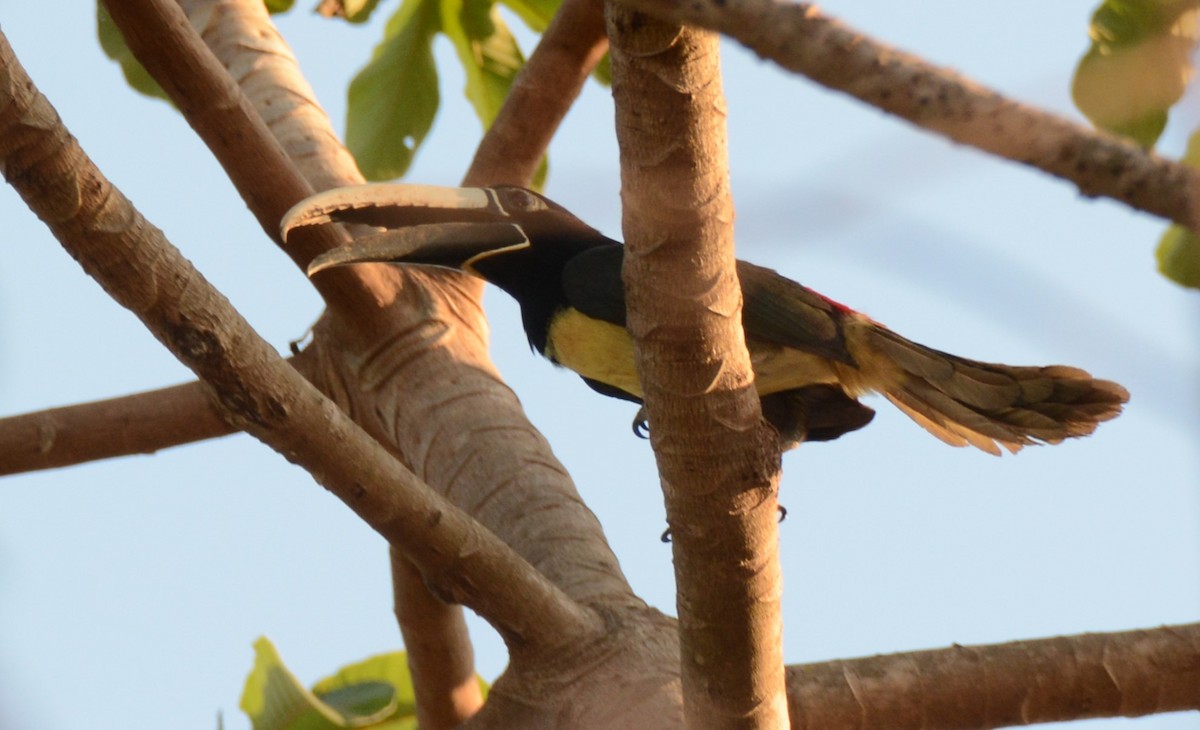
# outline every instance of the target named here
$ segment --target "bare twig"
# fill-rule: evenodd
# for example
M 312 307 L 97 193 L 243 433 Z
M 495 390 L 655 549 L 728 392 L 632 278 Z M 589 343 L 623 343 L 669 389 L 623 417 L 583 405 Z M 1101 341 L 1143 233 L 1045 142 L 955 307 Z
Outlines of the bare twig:
M 222 419 L 211 399 L 210 391 L 197 381 L 112 399 L 44 410 L 0 419 L 0 476 L 67 466 L 103 459 L 136 454 L 149 454 L 165 448 L 227 435 L 237 430 Z
M 0 476 L 73 465 L 104 459 L 137 454 L 149 454 L 163 449 L 227 435 L 239 430 L 223 419 L 210 391 L 201 380 L 105 400 L 43 410 L 0 419 Z M 309 359 L 303 352 L 288 361 L 306 378 L 311 371 Z
M 588 76 L 607 50 L 608 43 L 605 35 L 602 0 L 564 0 L 534 52 L 517 76 L 503 106 L 478 148 L 470 169 L 464 180 L 464 185 L 499 184 L 529 185 L 559 124 L 575 100 Z
M 1108 197 L 1200 231 L 1200 171 L 1164 159 L 1129 142 L 1013 101 L 956 73 L 880 43 L 822 14 L 813 4 L 762 0 L 621 0 L 632 7 L 673 22 L 693 24 L 729 35 L 760 55 L 832 89 L 844 92 L 865 102 L 953 140 L 1025 164 L 1075 183 L 1084 195 Z
M 920 727 L 924 730 L 968 730 L 1107 717 L 1137 717 L 1150 714 L 1200 709 L 1200 623 L 1154 629 L 1022 641 L 997 645 L 951 648 L 788 667 L 787 681 L 792 727 L 798 730 L 889 730 Z
M 0 170 L 73 257 L 121 304 L 132 311 L 166 347 L 211 387 L 227 418 L 304 468 L 420 567 L 427 580 L 449 599 L 468 604 L 493 623 L 514 650 L 542 649 L 598 632 L 597 617 L 577 605 L 495 537 L 422 483 L 276 354 L 239 315 L 94 166 L 16 60 L 6 39 L 0 34 Z
M 413 681 L 419 727 L 433 730 L 456 727 L 476 713 L 483 702 L 480 686 L 474 672 L 474 657 L 461 607 L 449 604 L 434 596 L 426 589 L 422 575 L 403 555 L 393 549 L 390 553 L 395 611 L 402 634 Z
M 781 593 L 775 498 L 780 471 L 780 444 L 762 418 L 741 323 L 741 295 L 734 267 L 732 199 L 729 188 L 723 96 L 716 34 L 666 24 L 613 2 L 607 9 L 613 66 L 613 86 L 621 160 L 628 324 L 634 343 L 674 547 L 685 710 L 689 727 L 779 728 L 786 720 L 781 639 Z

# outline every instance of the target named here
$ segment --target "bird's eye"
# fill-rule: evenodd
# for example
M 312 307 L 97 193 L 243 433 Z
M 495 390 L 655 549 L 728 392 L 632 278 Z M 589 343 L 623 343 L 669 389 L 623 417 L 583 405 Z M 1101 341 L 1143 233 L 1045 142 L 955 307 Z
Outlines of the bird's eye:
M 504 205 L 510 212 L 532 212 L 545 209 L 545 206 L 540 198 L 529 191 L 518 188 L 514 188 L 507 191 L 504 197 Z

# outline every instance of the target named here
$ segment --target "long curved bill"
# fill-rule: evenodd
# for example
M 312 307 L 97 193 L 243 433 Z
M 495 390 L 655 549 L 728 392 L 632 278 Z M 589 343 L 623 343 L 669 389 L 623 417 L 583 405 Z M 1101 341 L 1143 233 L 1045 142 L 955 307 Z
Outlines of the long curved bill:
M 382 263 L 423 265 L 469 271 L 471 261 L 482 255 L 490 255 L 498 250 L 529 245 L 526 235 L 518 225 L 511 223 L 438 223 L 405 227 L 358 239 L 351 245 L 330 250 L 314 258 L 307 267 L 307 273 L 310 277 L 323 270 L 342 265 L 361 263 Z
M 435 223 L 460 222 L 495 222 L 508 217 L 496 202 L 493 191 L 482 188 L 460 188 L 392 183 L 359 185 L 329 190 L 309 197 L 292 207 L 284 216 L 279 227 L 284 240 L 296 228 L 334 222 L 355 223 L 390 228 Z

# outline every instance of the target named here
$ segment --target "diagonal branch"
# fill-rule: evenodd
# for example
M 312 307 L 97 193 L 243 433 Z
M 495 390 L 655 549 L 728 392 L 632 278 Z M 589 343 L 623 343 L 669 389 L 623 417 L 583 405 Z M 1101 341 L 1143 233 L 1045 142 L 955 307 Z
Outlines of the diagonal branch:
M 602 0 L 564 0 L 527 62 L 518 74 L 496 118 L 479 145 L 463 185 L 510 184 L 528 187 L 557 127 L 577 97 L 584 83 L 608 48 L 605 32 Z
M 613 2 L 607 8 L 622 179 L 623 225 L 626 241 L 623 269 L 628 306 L 627 325 L 632 338 L 671 529 L 675 562 L 685 713 L 689 727 L 777 728 L 786 721 L 781 634 L 781 586 L 775 501 L 780 473 L 780 445 L 773 430 L 763 421 L 741 323 L 741 298 L 733 250 L 733 204 L 729 187 L 723 95 L 716 34 L 663 23 Z
M 183 3 L 206 42 L 251 100 L 238 109 L 254 105 L 309 180 L 319 187 L 363 182 L 351 159 L 334 134 L 291 55 L 258 2 L 206 2 L 187 0 Z M 429 649 L 410 653 L 421 711 L 438 724 L 451 724 L 473 713 L 478 701 L 477 693 L 468 697 L 458 675 L 470 676 L 469 663 L 444 665 L 445 657 L 470 657 L 461 609 L 429 595 L 421 581 L 396 579 L 396 607 L 406 645 Z M 362 358 L 350 352 L 347 358 L 333 356 L 341 351 L 339 337 L 360 327 L 365 315 L 381 323 L 367 339 L 393 341 L 392 330 L 420 332 L 424 325 L 411 322 L 411 310 L 399 319 L 375 307 L 364 313 L 354 302 L 343 302 L 333 310 L 352 314 L 353 326 L 330 327 L 330 317 L 316 328 L 314 348 L 320 354 L 319 381 L 336 393 L 350 412 L 382 415 L 394 409 L 395 399 L 388 404 L 346 402 L 354 394 L 374 400 L 377 396 L 358 387 L 341 388 L 340 383 L 357 379 L 357 373 L 346 374 L 346 361 L 361 362 Z M 548 47 L 562 71 L 558 83 L 569 83 L 572 65 L 585 64 L 588 68 L 573 75 L 585 77 L 595 59 L 589 49 L 597 44 L 575 23 L 555 23 L 529 62 L 536 67 Z M 211 64 L 179 65 L 173 57 L 155 57 L 175 46 L 196 45 L 191 37 L 165 42 L 173 28 L 150 13 L 136 18 L 158 42 L 142 48 L 144 64 L 153 71 L 224 76 L 224 72 Z M 520 166 L 523 151 L 535 165 L 566 107 L 559 112 L 535 114 L 536 124 L 524 131 L 543 137 L 542 148 L 524 146 L 499 159 L 476 161 L 472 173 L 479 182 L 506 176 L 508 169 Z M 398 280 L 392 271 L 373 271 L 384 278 L 367 281 L 377 301 L 393 301 Z M 398 453 L 405 453 L 395 433 L 373 419 L 364 421 L 374 434 Z M 484 140 L 513 135 L 504 131 L 523 118 L 523 114 L 503 114 Z M 412 576 L 412 571 L 393 549 L 393 576 Z M 235 115 L 204 127 L 243 129 L 243 120 Z M 244 157 L 213 147 L 228 169 L 244 161 Z M 451 294 L 478 299 L 478 288 L 463 287 Z M 423 303 L 417 315 L 427 319 L 437 319 Z M 534 87 L 549 97 L 560 96 L 556 88 Z M 211 146 L 222 143 L 220 134 L 205 138 Z M 245 128 L 250 134 L 265 134 L 260 125 Z M 446 365 L 434 368 L 444 385 Z M 552 479 L 563 475 L 561 468 L 549 472 Z M 493 479 L 505 472 L 493 467 Z M 220 78 L 203 83 L 220 86 Z M 424 607 L 417 613 L 410 610 L 414 604 Z M 189 30 L 176 26 L 185 37 Z M 573 99 L 578 85 L 567 96 Z M 246 197 L 253 207 L 257 199 Z M 436 418 L 426 422 L 436 427 Z
M 0 33 L 0 171 L 67 250 L 120 304 L 133 311 L 162 343 L 211 387 L 227 418 L 307 470 L 421 569 L 428 582 L 448 598 L 471 606 L 493 624 L 514 650 L 547 649 L 600 631 L 597 617 L 571 600 L 499 540 L 422 483 L 284 361 L 94 166 L 16 60 L 6 38 Z
M 0 476 L 135 454 L 144 454 L 229 434 L 234 430 L 220 419 L 198 382 L 168 388 L 46 410 L 0 419 Z M 531 56 L 493 125 L 486 131 L 464 183 L 528 185 L 553 133 L 607 44 L 597 0 L 566 0 Z M 233 3 L 215 7 L 207 0 L 184 0 L 182 6 L 194 8 L 203 34 L 215 40 L 214 52 L 223 63 L 247 72 L 242 83 L 251 86 L 248 96 L 270 95 L 273 116 L 266 123 L 289 156 L 316 189 L 364 182 L 348 153 L 334 135 L 326 114 L 316 105 L 311 89 L 298 73 L 293 55 L 267 19 L 261 3 Z M 254 38 L 254 49 L 262 56 L 251 63 L 243 57 L 249 48 L 238 38 Z M 219 21 L 240 23 L 239 33 L 211 32 Z
M 287 253 L 301 270 L 317 255 L 348 241 L 337 226 L 314 227 L 284 247 L 277 226 L 284 213 L 296 202 L 315 192 L 294 166 L 248 98 L 201 39 L 177 2 L 170 0 L 105 0 L 105 5 L 132 52 L 166 92 L 195 131 L 210 148 L 267 235 Z M 380 286 L 371 269 L 359 267 L 314 284 L 325 300 L 368 312 Z
M 232 78 L 294 165 L 313 188 L 319 190 L 365 182 L 353 157 L 339 139 L 325 111 L 318 103 L 315 93 L 301 72 L 297 59 L 269 17 L 264 3 L 253 0 L 178 0 L 196 32 L 223 68 L 215 68 L 208 64 L 177 70 Z M 184 77 L 181 81 L 187 85 L 219 82 L 194 80 Z M 255 124 L 241 133 L 261 134 L 263 130 Z M 188 39 L 181 38 L 164 45 L 188 45 Z M 157 33 L 170 32 L 170 27 L 158 26 Z M 190 29 L 177 29 L 189 37 L 193 35 Z M 231 126 L 238 122 L 231 119 L 221 123 Z M 155 53 L 159 46 L 144 49 L 149 53 Z
M 345 285 L 366 293 L 346 300 L 327 297 L 331 308 L 314 329 L 318 386 L 328 392 L 372 434 L 415 467 L 423 478 L 461 505 L 577 599 L 620 605 L 640 605 L 628 587 L 593 515 L 584 507 L 567 474 L 522 413 L 512 391 L 501 384 L 487 355 L 485 326 L 479 302 L 480 286 L 457 277 L 378 266 L 348 267 L 358 277 Z M 144 43 L 129 43 L 151 73 L 180 73 L 186 76 L 163 85 L 168 91 L 227 86 L 212 76 L 229 78 L 188 25 L 171 20 L 179 10 L 165 0 L 136 0 L 122 4 L 120 15 L 137 26 Z M 219 119 L 216 111 L 198 110 L 215 118 L 214 128 L 265 154 L 274 148 L 260 119 L 242 130 L 247 101 L 232 97 L 216 109 L 228 108 L 229 118 Z M 205 137 L 228 169 L 258 159 L 250 154 L 231 154 L 219 133 Z M 277 188 L 267 193 L 275 211 L 297 200 L 280 200 Z M 219 9 L 195 23 L 204 29 L 221 20 Z M 174 50 L 196 58 L 191 64 L 170 57 Z M 549 521 L 539 517 L 552 508 L 564 519 Z M 262 205 L 263 195 L 243 195 L 251 206 Z M 253 55 L 259 46 L 252 38 L 244 50 Z
M 625 4 L 671 22 L 690 24 L 721 32 L 781 66 L 950 139 L 1038 169 L 1076 184 L 1085 196 L 1106 196 L 1200 232 L 1200 170 L 1171 162 L 1126 141 L 1017 102 L 960 75 L 876 41 L 821 13 L 813 4 L 762 0 L 622 0 Z
M 1200 710 L 1200 623 L 1145 630 L 1039 639 L 984 646 L 966 646 L 788 667 L 787 676 L 792 728 L 799 730 L 890 730 L 901 727 L 928 730 L 967 730 L 1108 717 L 1137 717 L 1157 713 Z

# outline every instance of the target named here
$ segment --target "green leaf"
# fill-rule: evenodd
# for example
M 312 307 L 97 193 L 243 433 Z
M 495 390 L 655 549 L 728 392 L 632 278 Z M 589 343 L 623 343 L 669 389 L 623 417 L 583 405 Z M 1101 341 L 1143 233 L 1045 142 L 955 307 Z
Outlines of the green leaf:
M 288 11 L 294 6 L 294 0 L 264 0 L 265 5 L 269 13 L 272 14 L 283 13 Z
M 1089 31 L 1093 43 L 1078 65 L 1072 85 L 1072 94 L 1077 107 L 1099 128 L 1130 137 L 1147 148 L 1152 146 L 1166 125 L 1168 111 L 1181 97 L 1194 72 L 1189 58 L 1200 36 L 1200 0 L 1105 0 L 1093 14 Z
M 485 128 L 491 124 L 510 89 L 514 78 L 525 60 L 515 39 L 497 12 L 492 0 L 440 0 L 442 30 L 454 45 L 467 78 L 465 93 Z
M 505 6 L 514 12 L 530 29 L 539 34 L 545 31 L 554 15 L 560 7 L 562 0 L 498 0 Z M 606 52 L 592 73 L 593 79 L 606 86 L 611 86 L 611 65 L 609 56 Z
M 1164 233 L 1155 252 L 1159 271 L 1167 278 L 1181 285 L 1193 288 L 1200 288 L 1200 237 L 1192 230 L 1174 223 Z M 1196 130 L 1190 137 L 1186 151 L 1181 161 L 1190 166 L 1200 168 L 1200 130 Z
M 533 190 L 540 192 L 544 192 L 546 181 L 548 177 L 548 155 L 543 155 L 535 172 L 530 185 Z
M 119 64 L 127 82 L 133 89 L 147 96 L 170 101 L 168 96 L 140 63 L 134 58 L 118 28 L 102 3 L 97 2 L 96 9 L 98 39 L 102 49 L 107 56 Z
M 417 730 L 415 698 L 406 652 L 392 652 L 375 656 L 345 667 L 336 673 L 317 682 L 312 690 L 325 701 L 331 704 L 346 702 L 353 704 L 363 716 L 372 711 L 378 717 L 386 718 L 384 723 L 369 725 L 374 730 Z M 387 687 L 390 714 L 385 714 L 382 709 L 371 710 L 382 698 L 382 687 Z M 485 697 L 489 688 L 488 684 L 481 679 L 476 678 Z
M 336 728 L 369 728 L 373 730 L 417 730 L 415 695 L 405 652 L 394 652 L 378 655 L 347 666 L 320 680 L 308 691 L 289 671 L 268 639 L 261 637 L 255 642 L 256 663 L 247 680 L 240 705 L 251 719 L 254 730 L 332 730 Z M 477 677 L 483 696 L 487 695 L 488 684 Z
M 540 34 L 545 31 L 554 15 L 561 5 L 562 0 L 500 0 L 500 2 L 511 10 L 527 25 L 535 32 Z
M 370 180 L 390 179 L 402 176 L 432 125 L 439 104 L 438 81 L 432 50 L 432 40 L 439 27 L 437 0 L 406 0 L 388 21 L 382 42 L 376 47 L 371 60 L 350 82 L 346 142 L 366 178 Z
M 255 664 L 246 681 L 240 705 L 250 719 L 254 730 L 335 730 L 346 727 L 341 715 L 305 688 L 283 663 L 272 643 L 263 636 L 254 643 Z
M 316 693 L 321 700 L 345 717 L 354 717 L 359 718 L 355 723 L 356 728 L 374 725 L 394 715 L 397 709 L 396 690 L 389 684 L 382 682 L 365 682 L 322 693 Z M 415 709 L 409 713 L 415 714 Z
M 379 687 L 387 688 L 387 705 L 391 710 L 388 716 L 415 717 L 415 697 L 405 652 L 393 652 L 375 656 L 344 667 L 334 674 L 319 681 L 313 686 L 313 691 L 326 702 L 351 703 L 364 713 L 378 712 L 382 706 L 374 706 L 382 698 Z
M 317 13 L 325 17 L 341 18 L 351 23 L 363 23 L 367 21 L 378 4 L 380 0 L 321 0 L 316 9 Z
M 1156 255 L 1159 271 L 1167 278 L 1183 286 L 1200 290 L 1200 238 L 1191 230 L 1175 224 L 1169 227 L 1160 240 Z

